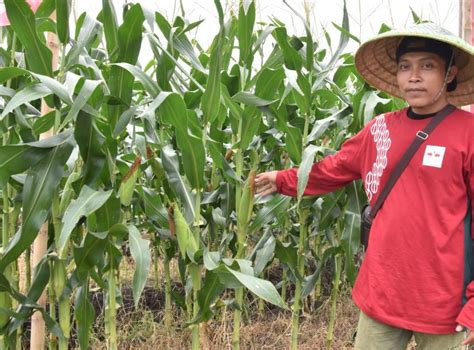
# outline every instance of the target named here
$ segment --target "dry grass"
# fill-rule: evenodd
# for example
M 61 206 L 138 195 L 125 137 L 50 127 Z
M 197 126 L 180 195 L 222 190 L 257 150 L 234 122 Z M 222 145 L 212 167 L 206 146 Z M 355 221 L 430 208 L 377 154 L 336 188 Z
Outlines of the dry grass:
M 189 349 L 191 344 L 190 331 L 184 323 L 185 316 L 176 308 L 173 314 L 173 329 L 165 331 L 163 324 L 155 322 L 155 314 L 141 307 L 139 310 L 131 311 L 119 321 L 118 340 L 120 349 Z M 241 349 L 288 349 L 291 331 L 291 313 L 267 307 L 261 315 L 257 312 L 248 316 L 241 329 Z M 301 316 L 299 345 L 299 349 L 325 349 L 327 324 L 328 324 L 329 304 L 326 300 L 317 312 Z M 337 305 L 338 315 L 335 327 L 332 349 L 352 349 L 352 337 L 357 323 L 358 311 L 350 299 L 349 295 L 345 292 L 340 298 Z M 204 327 L 209 349 L 231 349 L 232 329 L 232 310 L 222 311 Z M 95 332 L 90 347 L 96 349 L 106 349 L 104 334 Z M 250 308 L 256 311 L 256 304 Z M 98 319 L 97 323 L 103 321 Z
M 118 324 L 118 340 L 120 349 L 191 349 L 191 332 L 185 323 L 186 315 L 177 306 L 173 306 L 173 322 L 172 329 L 166 330 L 163 325 L 163 308 L 150 310 L 144 303 L 138 310 L 130 308 L 122 312 L 122 316 Z M 258 312 L 257 301 L 250 294 L 247 300 L 248 309 L 240 333 L 240 341 L 241 349 L 288 349 L 291 335 L 291 313 L 266 304 L 262 313 Z M 329 320 L 330 302 L 329 297 L 324 297 L 317 309 L 309 311 L 308 306 L 300 319 L 299 350 L 328 349 L 326 339 Z M 352 301 L 348 287 L 341 289 L 337 303 L 337 316 L 334 328 L 333 342 L 330 349 L 353 349 L 353 341 L 358 319 L 359 311 Z M 207 345 L 203 349 L 231 350 L 232 330 L 232 310 L 222 308 L 216 312 L 214 319 L 201 327 L 201 339 L 204 335 Z M 131 259 L 125 258 L 121 265 L 121 279 L 124 285 L 129 285 L 133 277 L 134 266 Z M 91 349 L 106 349 L 104 335 L 94 332 L 91 344 Z M 160 291 L 156 290 L 156 303 L 164 305 L 162 287 Z M 154 273 L 150 269 L 149 286 L 157 286 Z M 173 281 L 178 281 L 177 267 L 173 264 L 171 268 Z M 160 261 L 158 277 L 163 277 L 163 267 Z M 415 345 L 412 341 L 406 350 L 415 350 Z M 148 299 L 152 291 L 148 290 Z M 225 296 L 230 299 L 232 293 Z

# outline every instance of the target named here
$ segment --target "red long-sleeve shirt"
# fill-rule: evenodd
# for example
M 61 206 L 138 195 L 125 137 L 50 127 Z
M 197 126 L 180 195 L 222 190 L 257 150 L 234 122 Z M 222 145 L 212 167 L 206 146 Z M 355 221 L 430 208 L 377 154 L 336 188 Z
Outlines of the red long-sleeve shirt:
M 474 330 L 474 273 L 471 240 L 474 231 L 472 222 L 474 183 L 474 115 L 456 108 L 432 133 L 416 153 L 388 196 L 373 222 L 369 246 L 352 292 L 354 301 L 362 311 L 373 318 L 390 325 L 415 331 L 437 334 L 453 333 L 458 322 Z M 378 116 L 355 136 L 344 143 L 340 151 L 314 164 L 305 191 L 305 195 L 318 195 L 332 191 L 358 179 L 362 179 L 368 197 L 372 206 L 394 167 L 419 130 L 425 127 L 429 119 L 409 119 L 406 109 Z M 297 168 L 277 172 L 276 180 L 279 193 L 295 196 L 297 187 Z

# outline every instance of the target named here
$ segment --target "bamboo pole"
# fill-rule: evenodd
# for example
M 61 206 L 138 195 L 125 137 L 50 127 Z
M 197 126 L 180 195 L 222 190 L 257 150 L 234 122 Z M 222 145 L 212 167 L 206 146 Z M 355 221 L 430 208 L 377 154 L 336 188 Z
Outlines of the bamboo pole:
M 41 313 L 37 311 L 32 315 L 31 324 L 31 328 L 30 349 L 44 349 L 46 336 L 45 329 L 45 323 Z M 38 235 L 33 243 L 32 262 L 33 269 L 35 268 L 47 252 L 48 230 L 48 224 L 46 221 L 41 227 Z M 59 44 L 56 34 L 48 32 L 47 39 L 48 48 L 52 51 L 52 67 L 53 71 L 57 69 L 59 60 Z M 52 111 L 52 110 L 43 99 L 41 106 L 41 114 L 42 116 Z M 42 307 L 46 307 L 47 296 L 46 289 L 40 297 L 37 303 Z M 40 140 L 45 139 L 52 136 L 55 132 L 51 129 L 40 135 Z M 56 19 L 56 14 L 54 11 L 50 17 L 54 22 Z

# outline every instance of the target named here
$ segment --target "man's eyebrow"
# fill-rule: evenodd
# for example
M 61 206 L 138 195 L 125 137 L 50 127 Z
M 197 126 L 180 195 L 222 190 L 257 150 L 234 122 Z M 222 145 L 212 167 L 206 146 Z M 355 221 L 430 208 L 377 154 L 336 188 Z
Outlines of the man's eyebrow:
M 406 58 L 401 58 L 400 57 L 399 62 L 403 62 L 420 61 L 431 60 L 435 60 L 437 59 L 433 56 L 421 56 L 423 57 L 411 58 L 411 59 L 404 57 Z

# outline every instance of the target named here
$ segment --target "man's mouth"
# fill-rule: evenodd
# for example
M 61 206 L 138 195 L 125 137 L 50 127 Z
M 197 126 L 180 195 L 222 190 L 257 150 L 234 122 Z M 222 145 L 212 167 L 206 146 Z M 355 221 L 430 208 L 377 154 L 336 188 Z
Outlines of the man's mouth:
M 409 89 L 405 89 L 405 92 L 409 93 L 413 93 L 424 92 L 426 91 L 426 89 L 420 88 L 407 88 Z

